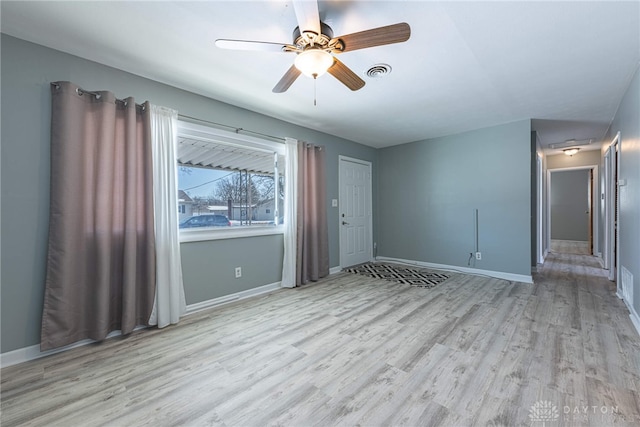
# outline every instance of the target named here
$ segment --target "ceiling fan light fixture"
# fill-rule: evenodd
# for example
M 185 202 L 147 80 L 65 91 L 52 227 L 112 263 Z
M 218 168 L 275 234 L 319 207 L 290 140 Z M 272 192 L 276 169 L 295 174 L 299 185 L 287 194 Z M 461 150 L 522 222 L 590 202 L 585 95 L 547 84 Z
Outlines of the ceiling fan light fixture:
M 570 156 L 572 156 L 577 153 L 580 149 L 575 147 L 573 148 L 568 148 L 563 150 L 564 154 Z
M 333 56 L 324 50 L 316 49 L 308 49 L 297 55 L 294 64 L 297 69 L 308 77 L 316 78 L 326 73 L 329 68 L 333 65 L 334 60 Z

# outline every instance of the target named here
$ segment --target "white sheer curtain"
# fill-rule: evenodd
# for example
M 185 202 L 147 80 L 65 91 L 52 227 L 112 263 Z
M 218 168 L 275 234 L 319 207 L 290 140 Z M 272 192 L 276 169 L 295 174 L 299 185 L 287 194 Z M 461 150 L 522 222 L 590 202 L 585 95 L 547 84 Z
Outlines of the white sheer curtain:
M 286 179 L 284 199 L 284 224 L 285 228 L 284 237 L 284 249 L 283 266 L 281 286 L 291 288 L 296 286 L 296 246 L 297 238 L 296 234 L 297 226 L 297 184 L 298 172 L 297 168 L 298 160 L 298 141 L 290 138 L 286 138 L 285 145 L 285 175 Z
M 177 165 L 176 161 L 177 141 L 177 111 L 159 106 L 151 105 L 151 118 L 154 208 L 156 248 L 156 293 L 152 313 L 149 320 L 149 324 L 156 325 L 160 328 L 177 323 L 186 310 L 186 303 L 183 284 L 180 251 L 177 204 Z

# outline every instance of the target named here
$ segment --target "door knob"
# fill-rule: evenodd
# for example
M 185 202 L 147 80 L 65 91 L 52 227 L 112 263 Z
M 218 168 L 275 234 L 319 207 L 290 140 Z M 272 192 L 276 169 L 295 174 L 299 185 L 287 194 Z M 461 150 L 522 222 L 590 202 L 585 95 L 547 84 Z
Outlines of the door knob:
M 342 225 L 348 225 L 348 223 L 344 221 L 342 221 Z

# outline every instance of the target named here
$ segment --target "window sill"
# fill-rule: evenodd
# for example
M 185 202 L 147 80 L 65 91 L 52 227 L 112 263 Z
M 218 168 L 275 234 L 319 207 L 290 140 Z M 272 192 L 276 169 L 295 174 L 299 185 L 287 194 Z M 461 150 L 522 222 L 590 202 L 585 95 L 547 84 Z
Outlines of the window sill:
M 252 237 L 270 235 L 284 234 L 284 226 L 280 225 L 281 226 L 259 227 L 241 227 L 225 229 L 197 230 L 181 230 L 179 233 L 179 239 L 180 243 L 194 242 L 227 239 Z

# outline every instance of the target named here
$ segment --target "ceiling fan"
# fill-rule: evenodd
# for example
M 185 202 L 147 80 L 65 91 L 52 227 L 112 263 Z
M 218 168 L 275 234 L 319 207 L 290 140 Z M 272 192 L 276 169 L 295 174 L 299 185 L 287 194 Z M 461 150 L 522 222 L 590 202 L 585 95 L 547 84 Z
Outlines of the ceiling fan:
M 302 73 L 315 79 L 327 72 L 353 91 L 361 89 L 366 83 L 334 55 L 339 53 L 383 45 L 403 42 L 409 39 L 411 31 L 408 23 L 400 23 L 371 29 L 334 38 L 332 28 L 320 21 L 317 1 L 301 0 L 292 0 L 298 25 L 293 32 L 293 44 L 242 40 L 220 39 L 215 41 L 216 47 L 228 49 L 279 52 L 291 52 L 297 55 L 293 64 L 271 91 L 275 93 L 285 92 Z

